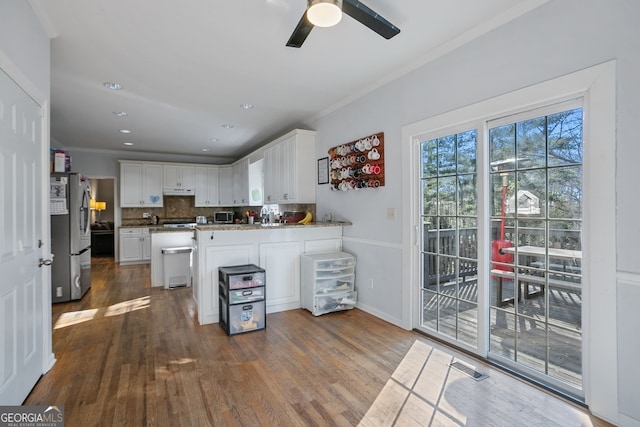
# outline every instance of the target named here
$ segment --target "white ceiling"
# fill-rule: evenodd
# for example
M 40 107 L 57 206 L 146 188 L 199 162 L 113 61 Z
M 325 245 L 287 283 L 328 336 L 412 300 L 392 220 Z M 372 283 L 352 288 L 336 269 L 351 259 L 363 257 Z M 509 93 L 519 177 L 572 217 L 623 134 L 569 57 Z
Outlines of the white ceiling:
M 333 28 L 314 28 L 301 49 L 285 47 L 286 43 L 307 6 L 307 0 L 29 0 L 51 37 L 51 123 L 52 145 L 73 148 L 119 150 L 235 158 L 240 157 L 266 142 L 325 113 L 538 6 L 547 0 L 363 0 L 365 4 L 402 30 L 396 37 L 386 40 L 347 15 Z M 118 82 L 124 90 L 114 91 L 105 88 L 102 82 Z M 244 102 L 255 107 L 246 111 L 239 106 Z M 129 113 L 126 117 L 115 117 L 117 110 Z M 130 129 L 131 135 L 120 134 L 119 129 Z M 226 129 L 223 124 L 232 124 L 234 128 Z

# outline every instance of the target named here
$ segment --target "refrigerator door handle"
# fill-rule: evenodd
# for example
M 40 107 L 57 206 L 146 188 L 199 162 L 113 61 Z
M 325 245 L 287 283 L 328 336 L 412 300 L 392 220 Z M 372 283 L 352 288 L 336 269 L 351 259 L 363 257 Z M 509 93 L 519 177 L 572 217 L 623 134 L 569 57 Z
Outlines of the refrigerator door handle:
M 88 234 L 90 230 L 90 214 L 89 203 L 90 195 L 89 188 L 85 187 L 83 190 L 81 202 L 79 207 L 80 211 L 80 217 L 79 215 L 81 233 L 84 235 Z

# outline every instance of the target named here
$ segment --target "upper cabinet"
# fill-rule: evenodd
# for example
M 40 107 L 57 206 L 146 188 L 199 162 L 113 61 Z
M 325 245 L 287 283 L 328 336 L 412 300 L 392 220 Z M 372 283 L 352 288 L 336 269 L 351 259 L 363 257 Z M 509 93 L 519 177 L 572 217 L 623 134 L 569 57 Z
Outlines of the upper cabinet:
M 150 207 L 163 207 L 162 187 L 163 169 L 161 164 L 137 162 L 120 161 L 120 183 L 121 207 L 127 208 Z
M 195 207 L 211 207 L 219 205 L 219 187 L 218 166 L 195 166 Z
M 315 145 L 315 132 L 296 130 L 286 135 L 265 150 L 264 155 L 264 203 L 316 203 L 316 182 Z
M 294 130 L 270 143 L 263 148 L 232 164 L 224 165 L 208 165 L 120 160 L 120 190 L 122 208 L 163 207 L 163 192 L 167 195 L 195 195 L 195 207 L 204 207 L 259 206 L 263 204 L 299 204 L 316 203 L 316 188 L 315 131 Z
M 195 167 L 192 165 L 173 165 L 165 164 L 163 167 L 163 186 L 167 188 L 195 188 Z
M 219 206 L 232 206 L 234 201 L 233 174 L 233 170 L 232 166 L 219 166 Z
M 233 180 L 232 178 L 233 194 L 233 205 L 238 206 L 244 206 L 249 205 L 249 159 L 245 158 L 233 164 L 232 171 Z

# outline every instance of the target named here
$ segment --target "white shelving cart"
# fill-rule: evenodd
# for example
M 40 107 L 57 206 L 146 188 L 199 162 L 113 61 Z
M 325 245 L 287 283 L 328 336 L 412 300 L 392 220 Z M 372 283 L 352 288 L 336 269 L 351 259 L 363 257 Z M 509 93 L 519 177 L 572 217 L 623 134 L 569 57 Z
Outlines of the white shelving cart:
M 309 253 L 301 256 L 301 274 L 302 306 L 316 316 L 336 311 L 351 309 L 357 304 L 357 292 L 355 288 L 355 258 L 350 254 L 343 252 L 329 252 L 325 253 Z

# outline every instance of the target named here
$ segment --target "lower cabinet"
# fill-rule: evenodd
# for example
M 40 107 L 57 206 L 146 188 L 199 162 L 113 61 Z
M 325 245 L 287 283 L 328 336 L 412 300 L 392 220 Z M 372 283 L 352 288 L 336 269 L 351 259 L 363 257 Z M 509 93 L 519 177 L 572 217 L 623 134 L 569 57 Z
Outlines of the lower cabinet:
M 219 308 L 219 281 L 218 276 L 220 267 L 239 265 L 252 264 L 257 262 L 257 249 L 255 244 L 246 244 L 215 246 L 207 245 L 200 241 L 198 243 L 199 259 L 198 263 L 199 267 L 198 304 L 198 320 L 200 324 L 206 324 L 218 322 L 220 317 Z
M 298 308 L 300 307 L 300 262 L 301 246 L 299 241 L 291 242 L 267 243 L 259 243 L 259 264 L 267 271 L 268 277 L 268 297 L 267 312 L 275 312 Z
M 119 228 L 119 263 L 140 263 L 149 262 L 151 258 L 151 243 L 148 228 Z

